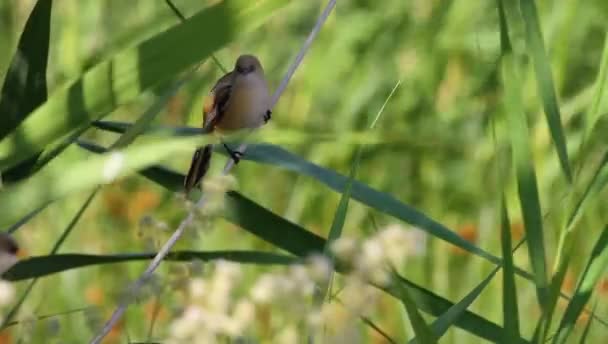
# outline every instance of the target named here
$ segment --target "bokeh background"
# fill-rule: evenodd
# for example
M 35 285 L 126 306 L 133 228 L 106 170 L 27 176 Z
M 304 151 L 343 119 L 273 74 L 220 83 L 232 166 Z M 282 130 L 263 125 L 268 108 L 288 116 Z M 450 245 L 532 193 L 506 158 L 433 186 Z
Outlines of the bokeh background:
M 315 163 L 347 175 L 358 145 L 339 141 L 342 134 L 365 130 L 383 107 L 374 133 L 388 142 L 365 147 L 356 179 L 426 213 L 482 248 L 500 257 L 499 200 L 503 184 L 507 192 L 514 242 L 522 238 L 523 233 L 514 179 L 499 180 L 497 156 L 509 156 L 508 135 L 503 113 L 498 62 L 500 50 L 496 5 L 495 1 L 348 0 L 337 5 L 275 109 L 268 128 L 334 134 L 336 140 L 288 145 L 283 147 Z M 164 1 L 61 0 L 54 2 L 48 73 L 49 93 L 115 52 L 180 23 Z M 134 175 L 105 186 L 93 201 L 59 252 L 108 253 L 154 251 L 168 236 L 188 210 L 184 200 L 141 177 Z M 0 333 L 0 343 L 14 343 L 18 341 L 76 343 L 90 337 L 98 324 L 109 315 L 125 286 L 143 271 L 144 263 L 125 263 L 73 270 L 41 279 L 23 305 L 22 318 L 80 309 L 84 310 L 18 325 Z M 590 103 L 604 41 L 608 4 L 605 0 L 537 0 L 537 4 L 570 149 L 576 148 L 582 133 L 582 115 Z M 395 224 L 411 232 L 411 253 L 403 272 L 406 277 L 455 302 L 487 276 L 493 265 L 356 202 L 350 203 L 343 234 L 355 237 Z M 280 215 L 326 237 L 341 195 L 312 179 L 265 165 L 244 161 L 233 172 L 239 191 Z M 217 59 L 228 69 L 242 52 L 259 55 L 272 89 L 276 88 L 323 8 L 325 1 L 294 1 L 258 29 L 216 53 Z M 538 97 L 532 69 L 528 65 L 522 91 L 530 127 L 545 224 L 548 265 L 552 267 L 558 238 L 558 225 L 567 191 Z M 179 293 L 171 291 L 193 268 L 187 263 L 167 263 L 162 266 L 154 283 L 129 310 L 122 324 L 113 330 L 108 342 L 124 342 L 144 338 L 154 313 L 159 309 L 154 331 L 161 337 L 181 307 Z M 28 255 L 45 255 L 85 200 L 87 191 L 54 203 L 15 233 Z M 203 96 L 222 73 L 216 64 L 208 60 L 166 105 L 155 124 L 200 126 Z M 209 230 L 190 233 L 177 245 L 182 249 L 277 249 L 221 219 L 213 219 Z M 5 0 L 0 3 L 0 81 L 3 78 L 34 0 Z M 399 343 L 412 336 L 405 312 L 397 301 L 386 296 L 370 317 Z M 518 278 L 518 297 L 523 335 L 530 336 L 539 313 L 533 285 Z M 470 308 L 494 322 L 502 323 L 500 274 Z M 571 293 L 594 242 L 582 239 L 575 244 L 582 254 L 574 256 L 563 287 L 564 292 Z M 108 119 L 134 121 L 156 97 L 154 90 L 113 112 Z M 593 203 L 581 226 L 594 239 L 608 218 L 607 203 Z M 596 289 L 597 314 L 608 319 L 608 279 L 606 275 Z M 215 1 L 175 0 L 175 5 L 188 17 Z M 482 341 L 453 327 L 441 343 L 473 343 Z M 85 137 L 108 146 L 117 136 L 91 129 Z M 177 156 L 163 163 L 185 173 L 191 157 Z M 590 343 L 608 341 L 608 330 L 602 325 L 593 326 Z M 525 50 L 523 26 L 512 28 L 516 53 Z M 362 325 L 362 337 L 365 343 L 385 342 L 374 332 Z M 72 146 L 64 153 L 72 160 L 84 159 L 89 153 Z M 516 264 L 528 268 L 526 247 L 514 254 Z M 245 266 L 249 279 L 273 267 Z M 226 158 L 218 156 L 213 159 L 212 174 L 218 174 Z M 17 290 L 22 291 L 28 282 L 20 282 Z M 563 311 L 565 303 L 559 302 L 557 311 Z

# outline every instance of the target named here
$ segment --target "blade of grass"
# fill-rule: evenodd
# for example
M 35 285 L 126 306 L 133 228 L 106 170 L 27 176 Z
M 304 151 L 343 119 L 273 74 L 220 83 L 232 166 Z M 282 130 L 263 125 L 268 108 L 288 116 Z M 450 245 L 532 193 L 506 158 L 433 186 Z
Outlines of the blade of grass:
M 572 299 L 569 303 L 559 325 L 558 331 L 554 339 L 553 343 L 565 343 L 571 332 L 575 323 L 584 309 L 592 294 L 594 287 L 608 267 L 608 225 L 605 226 L 595 244 L 590 257 L 580 278 L 576 288 L 575 293 Z
M 393 286 L 397 296 L 401 301 L 404 306 L 416 337 L 415 338 L 414 343 L 420 343 L 424 344 L 431 343 L 437 343 L 438 337 L 433 332 L 418 310 L 418 304 L 410 293 L 408 289 L 402 283 L 394 283 Z
M 46 74 L 50 36 L 50 21 L 52 9 L 52 0 L 40 1 L 36 3 L 27 21 L 19 41 L 16 53 L 13 57 L 2 88 L 2 94 L 0 98 L 0 140 L 9 134 L 22 122 L 26 119 L 31 112 L 47 100 L 47 89 Z M 10 183 L 19 180 L 36 161 L 35 156 L 1 173 L 3 182 Z
M 585 115 L 585 126 L 584 137 L 581 146 L 581 150 L 591 133 L 605 107 L 608 87 L 608 32 L 605 32 L 604 48 L 602 53 L 598 75 L 594 85 L 595 91 L 590 106 L 589 106 Z
M 500 199 L 501 239 L 501 244 L 503 263 L 502 299 L 503 307 L 503 325 L 506 333 L 505 342 L 516 342 L 520 337 L 519 315 L 517 299 L 517 293 L 515 279 L 516 272 L 513 259 L 511 228 L 505 197 L 503 192 Z M 508 29 L 507 18 L 504 0 L 497 0 L 500 33 L 501 51 L 504 53 L 512 53 L 512 49 Z M 506 182 L 508 173 L 510 173 L 510 168 L 506 172 L 500 168 L 500 166 L 497 162 L 497 178 L 502 185 L 501 190 L 506 190 Z M 494 145 L 496 148 L 496 134 L 493 127 L 493 137 Z M 512 7 L 514 2 L 509 2 Z M 498 160 L 501 156 L 497 153 Z
M 558 296 L 572 257 L 575 244 L 577 240 L 578 231 L 576 231 L 578 222 L 584 212 L 586 207 L 605 186 L 605 181 L 602 185 L 601 178 L 602 170 L 608 161 L 608 153 L 605 153 L 604 158 L 600 163 L 591 179 L 587 184 L 580 198 L 574 201 L 581 184 L 578 179 L 574 185 L 574 189 L 570 194 L 570 203 L 575 203 L 560 234 L 559 244 L 557 249 L 555 271 L 550 288 L 549 312 L 548 323 L 549 324 L 558 300 Z M 585 130 L 583 136 L 582 142 L 579 148 L 579 168 L 582 168 L 588 154 L 587 150 L 592 142 L 590 141 L 592 133 L 600 115 L 600 107 L 603 95 L 605 89 L 605 85 L 608 81 L 606 69 L 608 64 L 608 36 L 607 34 L 598 77 L 595 83 L 595 91 L 593 99 L 589 108 L 586 114 Z
M 46 208 L 46 205 L 37 208 L 31 211 L 16 222 L 9 226 L 5 231 L 9 233 L 13 233 L 30 220 L 37 215 L 43 210 Z
M 73 269 L 96 265 L 120 263 L 134 261 L 147 261 L 155 256 L 155 252 L 149 253 L 141 253 L 106 255 L 78 254 L 59 254 L 34 257 L 20 261 L 16 264 L 1 277 L 10 281 L 17 281 L 46 276 L 68 270 Z M 188 261 L 197 260 L 208 261 L 221 259 L 246 264 L 271 265 L 285 265 L 295 263 L 296 259 L 288 255 L 256 251 L 190 251 L 186 250 L 184 251 L 175 251 L 170 254 L 167 259 L 171 261 Z
M 36 2 L 32 11 L 26 23 L 18 44 L 17 50 L 13 57 L 5 78 L 2 88 L 2 94 L 0 98 L 0 139 L 4 138 L 26 119 L 29 114 L 47 99 L 46 73 L 48 56 L 50 32 L 50 21 L 52 9 L 52 0 Z
M 561 117 L 551 71 L 550 60 L 545 50 L 541 28 L 535 2 L 532 0 L 520 0 L 520 7 L 525 26 L 527 49 L 532 59 L 539 93 L 542 99 L 543 106 L 552 139 L 556 147 L 561 167 L 568 182 L 572 183 L 572 175 L 568 157 L 566 140 L 561 121 Z
M 364 324 L 372 329 L 386 340 L 388 343 L 393 344 L 397 344 L 397 342 L 393 339 L 383 330 L 377 325 L 369 318 L 365 316 L 359 316 L 360 319 Z
M 353 161 L 349 175 L 349 180 L 341 197 L 333 219 L 323 251 L 324 255 L 329 258 L 332 263 L 334 262 L 334 257 L 331 251 L 331 247 L 341 236 L 346 217 L 349 202 L 351 195 L 351 190 L 353 181 L 360 162 L 361 152 L 361 148 L 358 148 L 356 153 L 355 160 Z M 319 287 L 315 293 L 313 302 L 316 304 L 321 304 L 326 298 L 330 288 L 333 277 L 333 271 L 327 282 Z
M 506 333 L 505 342 L 512 343 L 516 342 L 520 337 L 519 314 L 517 300 L 517 293 L 515 281 L 511 236 L 511 229 L 508 212 L 506 206 L 506 202 L 503 198 L 501 209 L 501 244 L 504 264 L 503 267 L 503 291 L 502 295 L 503 307 L 503 324 Z
M 491 342 L 498 343 L 503 342 L 506 335 L 504 328 L 490 321 L 478 321 L 476 313 L 466 310 L 456 318 L 453 324 L 470 333 Z M 408 289 L 413 299 L 418 301 L 418 306 L 424 311 L 432 315 L 439 317 L 447 313 L 455 304 L 450 301 L 435 294 L 431 291 L 417 285 L 406 279 L 398 275 L 398 282 Z M 387 290 L 390 294 L 395 295 L 394 286 L 390 286 Z M 516 343 L 528 343 L 524 338 L 519 338 Z
M 571 211 L 564 226 L 561 234 L 556 257 L 556 263 L 555 272 L 550 285 L 549 293 L 547 317 L 545 333 L 549 332 L 551 322 L 559 296 L 563 282 L 566 276 L 571 259 L 575 253 L 576 244 L 580 231 L 577 230 L 577 225 L 581 218 L 585 208 L 594 201 L 603 189 L 608 183 L 608 150 L 602 160 L 598 165 L 590 180 L 587 184 L 582 194 Z M 576 192 L 572 192 L 570 198 L 575 199 Z M 578 187 L 579 183 L 575 183 L 575 191 Z
M 514 59 L 506 25 L 504 15 L 500 21 L 501 54 L 502 54 L 501 62 L 503 82 L 505 89 L 505 106 L 512 147 L 513 160 L 516 171 L 518 192 L 528 244 L 528 250 L 537 294 L 537 298 L 543 312 L 545 311 L 548 285 L 544 243 L 544 237 L 540 202 L 530 143 L 527 121 L 524 111 L 520 92 L 522 87 Z
M 344 224 L 349 201 L 351 196 L 351 192 L 352 186 L 360 161 L 363 147 L 359 147 L 356 151 L 354 161 L 349 174 L 347 183 L 343 192 L 330 229 L 325 247 L 324 248 L 324 253 L 333 263 L 334 258 L 330 251 L 332 245 L 336 240 L 340 238 Z M 386 99 L 373 120 L 370 125 L 370 129 L 374 129 L 376 124 L 383 112 L 385 107 L 386 106 L 400 84 L 400 79 L 393 88 Z M 331 286 L 331 282 L 333 277 L 333 272 L 328 280 L 328 284 L 320 287 L 321 293 L 315 293 L 315 303 L 319 303 L 324 300 Z
M 483 290 L 484 290 L 500 268 L 497 267 L 478 285 L 460 301 L 452 306 L 432 323 L 431 326 L 432 332 L 435 338 L 440 339 L 456 321 L 470 306 L 479 296 Z M 507 343 L 517 343 L 520 339 L 519 335 L 512 339 L 514 340 Z M 407 343 L 418 343 L 418 336 Z
M 588 319 L 582 335 L 581 336 L 579 343 L 581 344 L 585 344 L 588 343 L 587 338 L 590 332 L 591 326 L 593 322 L 594 318 L 593 317 L 589 317 L 589 319 Z M 597 308 L 597 303 L 596 301 L 592 310 L 592 313 L 596 313 L 595 312 Z
M 77 313 L 84 312 L 88 310 L 93 309 L 96 307 L 94 306 L 88 306 L 90 307 L 85 307 L 73 309 L 65 311 L 42 315 L 35 317 L 35 320 L 38 321 L 56 317 Z M 25 321 L 13 321 L 9 323 L 3 328 L 7 328 L 13 326 L 18 325 L 24 322 Z

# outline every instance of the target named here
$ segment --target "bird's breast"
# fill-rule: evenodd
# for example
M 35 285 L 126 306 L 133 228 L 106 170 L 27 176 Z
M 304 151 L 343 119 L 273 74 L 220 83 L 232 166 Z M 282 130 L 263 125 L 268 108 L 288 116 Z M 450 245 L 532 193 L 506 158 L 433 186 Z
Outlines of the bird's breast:
M 259 78 L 244 79 L 234 84 L 226 107 L 223 115 L 216 127 L 223 131 L 237 130 L 249 128 L 255 128 L 264 124 L 264 116 L 269 107 L 269 96 L 268 89 L 264 80 L 258 80 Z

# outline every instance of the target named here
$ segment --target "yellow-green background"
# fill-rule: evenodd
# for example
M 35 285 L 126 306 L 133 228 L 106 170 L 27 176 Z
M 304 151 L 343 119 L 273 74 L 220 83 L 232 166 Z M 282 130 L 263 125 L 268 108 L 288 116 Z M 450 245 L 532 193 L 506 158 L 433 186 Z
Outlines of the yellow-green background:
M 502 183 L 506 183 L 515 240 L 521 238 L 521 223 L 514 181 L 497 181 L 496 154 L 508 154 L 498 63 L 500 45 L 495 1 L 352 0 L 339 2 L 274 110 L 270 129 L 288 128 L 314 133 L 364 131 L 399 81 L 399 87 L 387 103 L 375 129 L 381 137 L 398 137 L 402 142 L 368 147 L 363 153 L 357 179 L 420 210 L 500 257 L 498 202 Z M 131 1 L 55 0 L 53 9 L 48 75 L 49 93 L 112 53 L 179 23 L 164 1 L 137 0 Z M 581 118 L 591 99 L 590 89 L 597 75 L 608 16 L 608 3 L 602 0 L 536 1 L 569 145 L 576 149 L 582 132 Z M 130 176 L 103 188 L 59 252 L 110 253 L 149 251 L 148 235 L 157 242 L 166 239 L 170 233 L 141 228 L 140 221 L 146 214 L 174 229 L 186 212 L 184 201 L 140 176 Z M 234 171 L 239 191 L 290 220 L 325 236 L 330 228 L 340 195 L 309 178 L 251 162 L 242 162 Z M 42 279 L 24 305 L 25 313 L 45 314 L 94 305 L 102 307 L 101 319 L 116 305 L 118 293 L 144 269 L 143 263 L 129 263 L 73 270 Z M 215 53 L 220 62 L 229 69 L 238 54 L 251 52 L 261 57 L 271 89 L 276 88 L 326 2 L 296 0 L 255 31 Z M 528 63 L 522 90 L 530 127 L 545 226 L 548 266 L 553 266 L 559 230 L 557 220 L 563 210 L 566 191 L 537 92 L 532 70 Z M 430 237 L 424 244 L 424 254 L 409 259 L 404 276 L 456 302 L 485 277 L 493 266 Z M 89 193 L 83 192 L 54 203 L 15 234 L 29 256 L 46 254 Z M 222 72 L 209 60 L 167 105 L 156 122 L 175 126 L 200 124 L 203 96 Z M 33 335 L 33 342 L 80 342 L 91 337 L 90 316 L 81 312 L 35 323 L 34 330 L 12 328 L 13 343 L 21 336 Z M 268 245 L 220 219 L 212 221 L 213 230 L 184 238 L 177 246 L 190 249 L 273 249 Z M 34 1 L 10 0 L 0 3 L 0 78 L 2 80 Z M 347 175 L 357 145 L 329 141 L 284 147 L 318 164 Z M 563 289 L 570 294 L 598 233 L 608 218 L 606 202 L 593 203 L 581 225 L 585 235 L 576 244 L 575 255 Z M 343 235 L 359 236 L 397 221 L 352 201 L 347 216 Z M 371 318 L 399 342 L 413 336 L 401 305 L 387 297 Z M 139 340 L 146 334 L 153 297 L 144 297 L 128 311 L 120 341 Z M 518 294 L 523 335 L 530 336 L 539 313 L 532 284 L 518 279 Z M 471 309 L 500 325 L 502 319 L 500 274 Z M 155 98 L 151 91 L 111 113 L 110 119 L 134 121 Z M 162 334 L 178 306 L 170 294 L 162 294 L 166 316 L 157 323 L 155 332 Z M 606 279 L 597 287 L 598 316 L 608 318 L 608 289 Z M 461 330 L 451 329 L 441 343 L 459 343 L 479 341 Z M 188 16 L 206 6 L 207 1 L 175 0 L 176 5 Z M 176 276 L 177 263 L 164 265 L 157 275 L 162 286 Z M 191 157 L 182 154 L 164 162 L 179 171 L 186 171 Z M 589 342 L 598 343 L 608 340 L 608 329 L 595 323 Z M 107 145 L 115 136 L 91 130 L 85 136 Z M 525 49 L 522 28 L 515 28 L 513 38 L 516 51 Z M 89 155 L 75 146 L 64 153 L 75 161 Z M 527 252 L 524 247 L 515 254 L 516 264 L 527 268 Z M 212 173 L 218 173 L 225 158 L 215 157 Z M 371 343 L 382 342 L 372 334 L 364 338 Z M 269 269 L 245 267 L 251 272 Z M 200 32 L 201 38 L 214 32 Z M 558 303 L 558 313 L 566 303 Z

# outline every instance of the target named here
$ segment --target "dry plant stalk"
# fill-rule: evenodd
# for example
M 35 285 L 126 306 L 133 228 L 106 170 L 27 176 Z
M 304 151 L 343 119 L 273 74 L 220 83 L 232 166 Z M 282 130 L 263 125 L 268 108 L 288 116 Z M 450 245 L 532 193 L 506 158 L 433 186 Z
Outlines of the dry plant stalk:
M 206 203 L 206 199 L 203 194 L 195 206 L 177 228 L 172 235 L 159 251 L 142 274 L 129 288 L 129 292 L 127 296 L 114 311 L 112 315 L 100 331 L 90 343 L 96 344 L 100 343 L 120 319 L 131 302 L 133 297 L 150 278 L 154 272 L 176 243 L 183 234 L 185 230 L 193 221 L 197 210 L 203 208 Z M 275 106 L 304 57 L 318 33 L 336 4 L 336 0 L 330 0 L 321 14 L 292 64 L 273 95 L 270 106 L 271 110 Z M 225 165 L 222 175 L 227 175 L 234 166 L 234 162 L 231 158 Z M 246 152 L 247 144 L 241 144 L 238 150 L 242 152 Z

